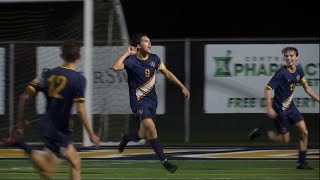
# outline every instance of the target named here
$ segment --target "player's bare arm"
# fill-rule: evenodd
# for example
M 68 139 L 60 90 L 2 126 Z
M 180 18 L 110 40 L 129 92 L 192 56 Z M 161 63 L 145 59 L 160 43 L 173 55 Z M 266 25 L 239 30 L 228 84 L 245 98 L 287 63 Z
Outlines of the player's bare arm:
M 303 87 L 306 93 L 311 97 L 318 102 L 320 101 L 319 99 L 319 95 L 314 92 L 312 88 L 308 85 L 307 81 L 303 78 L 301 78 L 300 83 Z
M 174 74 L 166 68 L 162 68 L 160 71 L 166 78 L 173 82 L 179 87 L 180 87 L 184 96 L 184 97 L 189 98 L 190 96 L 190 94 L 188 90 L 187 89 Z
M 272 97 L 271 99 L 272 93 L 271 94 L 272 90 L 271 88 L 267 86 L 265 89 L 264 94 L 265 94 L 266 104 L 266 112 L 269 117 L 273 119 L 275 119 L 277 115 L 277 114 L 273 108 L 272 107 Z
M 23 134 L 23 130 L 27 125 L 27 121 L 24 119 L 25 115 L 24 117 L 25 108 L 30 98 L 34 97 L 36 94 L 35 92 L 30 89 L 28 89 L 29 87 L 20 95 L 19 99 L 18 108 L 18 117 L 17 128 L 15 133 L 19 133 L 15 135 L 21 135 Z
M 131 46 L 129 47 L 128 47 L 127 51 L 114 62 L 113 67 L 112 65 L 113 70 L 118 71 L 120 71 L 124 69 L 124 65 L 123 62 L 129 55 L 134 54 L 138 51 L 137 50 L 135 47 Z
M 85 108 L 85 106 L 83 102 L 77 102 L 75 103 L 76 107 L 76 110 L 77 112 L 80 117 L 80 119 L 85 128 L 88 133 L 91 140 L 96 146 L 99 146 L 100 142 L 100 138 L 97 136 L 95 134 L 91 128 L 90 127 L 88 121 L 87 114 Z

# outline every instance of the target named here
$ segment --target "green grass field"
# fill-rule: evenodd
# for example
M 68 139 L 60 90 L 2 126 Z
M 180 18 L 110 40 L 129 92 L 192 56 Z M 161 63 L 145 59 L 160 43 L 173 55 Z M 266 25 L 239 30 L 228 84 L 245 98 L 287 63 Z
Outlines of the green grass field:
M 295 160 L 173 160 L 180 168 L 175 173 L 171 174 L 165 170 L 159 162 L 160 161 L 142 160 L 82 160 L 82 179 L 87 180 L 120 179 L 137 180 L 154 179 L 158 180 L 165 179 L 215 179 L 220 180 L 231 179 L 254 180 L 299 180 L 308 179 L 319 180 L 319 160 L 309 160 L 309 165 L 315 168 L 314 170 L 299 170 L 295 169 Z M 7 180 L 11 179 L 20 180 L 41 179 L 29 160 L 21 159 L 17 160 L 0 160 L 0 180 Z M 54 179 L 68 179 L 68 164 L 64 161 L 59 167 L 54 175 Z

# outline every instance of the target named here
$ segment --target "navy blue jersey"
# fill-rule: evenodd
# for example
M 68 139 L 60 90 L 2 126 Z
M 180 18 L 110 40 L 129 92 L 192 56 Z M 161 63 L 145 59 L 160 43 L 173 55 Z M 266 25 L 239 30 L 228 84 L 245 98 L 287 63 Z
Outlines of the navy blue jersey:
M 28 90 L 37 92 L 42 91 L 45 95 L 47 99 L 47 104 L 46 111 L 42 119 L 46 122 L 39 123 L 46 126 L 46 129 L 53 129 L 51 132 L 55 130 L 68 134 L 69 132 L 69 121 L 72 108 L 74 102 L 80 101 L 84 101 L 85 83 L 85 79 L 80 73 L 62 66 L 50 70 L 46 70 L 42 73 L 41 77 L 35 79 L 28 85 Z M 52 125 L 54 127 L 48 127 Z
M 275 74 L 270 81 L 267 86 L 270 90 L 274 89 L 274 94 L 273 105 L 276 111 L 286 111 L 291 109 L 295 109 L 295 106 L 293 100 L 293 96 L 295 87 L 297 83 L 302 82 L 300 83 L 305 83 L 304 74 L 303 70 L 300 65 L 296 65 L 296 71 L 292 73 L 288 71 L 288 69 L 284 66 L 277 70 Z
M 126 70 L 128 77 L 128 82 L 130 98 L 130 106 L 133 112 L 137 111 L 136 110 L 137 106 L 146 105 L 150 105 L 157 108 L 157 97 L 155 89 L 156 77 L 156 71 L 165 68 L 165 67 L 156 54 L 149 54 L 149 57 L 145 60 L 140 60 L 136 55 L 132 55 L 128 56 L 124 62 L 124 67 Z

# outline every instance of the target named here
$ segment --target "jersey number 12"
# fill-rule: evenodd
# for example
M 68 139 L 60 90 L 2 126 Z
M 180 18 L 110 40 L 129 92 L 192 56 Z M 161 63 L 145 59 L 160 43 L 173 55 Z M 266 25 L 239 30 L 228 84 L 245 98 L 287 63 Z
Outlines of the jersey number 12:
M 63 96 L 59 94 L 63 88 L 64 88 L 67 82 L 67 78 L 64 76 L 56 75 L 52 75 L 48 78 L 49 86 L 48 96 L 51 97 L 62 99 L 63 97 Z

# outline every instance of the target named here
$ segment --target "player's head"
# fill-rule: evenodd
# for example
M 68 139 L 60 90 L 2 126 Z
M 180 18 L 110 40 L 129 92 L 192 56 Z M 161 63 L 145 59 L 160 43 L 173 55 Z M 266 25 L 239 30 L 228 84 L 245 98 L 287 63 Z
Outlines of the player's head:
M 71 39 L 72 40 L 66 40 L 61 47 L 61 52 L 62 50 L 61 57 L 65 60 L 63 61 L 70 62 L 74 62 L 80 58 L 80 46 L 76 41 Z
M 136 34 L 135 34 L 131 37 L 130 41 L 130 45 L 136 47 L 138 52 L 139 51 L 142 50 L 142 51 L 147 52 L 149 53 L 151 50 L 151 43 L 149 38 L 146 34 L 142 33 L 138 33 Z
M 130 45 L 136 47 L 140 44 L 141 40 L 141 38 L 145 36 L 145 37 L 149 37 L 145 34 L 143 33 L 135 33 L 137 34 L 133 34 L 130 39 Z
M 286 60 L 286 65 L 289 66 L 294 65 L 296 62 L 298 58 L 298 54 L 299 54 L 297 49 L 294 47 L 287 47 L 283 49 L 282 52 L 282 53 L 284 57 L 285 62 Z
M 299 53 L 297 49 L 298 48 L 292 47 L 287 47 L 282 50 L 282 54 L 284 55 L 288 52 L 292 52 L 295 53 L 295 54 L 297 58 Z

